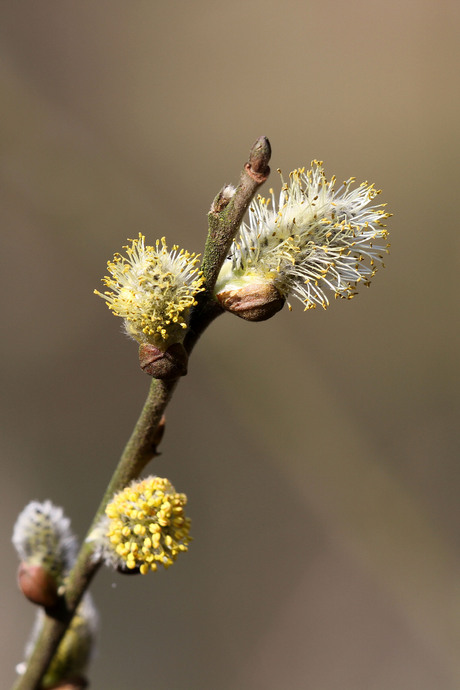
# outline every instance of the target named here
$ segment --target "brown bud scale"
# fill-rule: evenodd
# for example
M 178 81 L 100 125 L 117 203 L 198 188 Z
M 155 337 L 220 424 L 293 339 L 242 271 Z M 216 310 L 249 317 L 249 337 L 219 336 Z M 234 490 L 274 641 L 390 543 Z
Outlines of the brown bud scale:
M 187 374 L 188 356 L 184 346 L 180 343 L 173 343 L 165 352 L 153 345 L 147 343 L 139 346 L 139 357 L 140 365 L 144 372 L 158 379 L 169 380 L 178 378 Z
M 248 321 L 263 321 L 269 319 L 276 313 L 281 310 L 284 305 L 285 301 L 278 291 L 272 284 L 264 283 L 252 284 L 236 290 L 223 291 L 218 294 L 217 298 L 223 308 Z
M 254 144 L 250 152 L 249 160 L 245 167 L 246 172 L 259 184 L 263 183 L 268 177 L 270 173 L 270 169 L 268 165 L 271 155 L 271 148 L 270 143 L 267 137 L 261 136 Z
M 25 597 L 35 604 L 48 608 L 55 606 L 59 598 L 57 588 L 57 584 L 52 575 L 39 565 L 33 565 L 23 562 L 19 565 L 18 574 L 18 585 Z

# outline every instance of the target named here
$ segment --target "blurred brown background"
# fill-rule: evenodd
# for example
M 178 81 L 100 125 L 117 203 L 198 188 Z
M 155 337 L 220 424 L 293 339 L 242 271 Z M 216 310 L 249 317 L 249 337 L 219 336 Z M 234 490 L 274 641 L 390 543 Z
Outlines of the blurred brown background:
M 48 1 L 0 4 L 2 315 L 2 538 L 0 687 L 10 687 L 34 614 L 15 587 L 16 556 L 9 542 L 15 516 L 31 498 L 63 504 L 81 538 L 144 399 L 149 383 L 138 368 L 135 344 L 120 335 L 120 323 L 91 291 L 99 286 L 108 258 L 141 231 L 151 242 L 162 235 L 192 251 L 202 251 L 209 203 L 224 183 L 235 182 L 253 140 L 265 133 L 273 145 L 271 186 L 279 187 L 276 167 L 286 172 L 317 157 L 325 161 L 326 174 L 375 181 L 389 205 L 392 248 L 385 270 L 352 302 L 334 302 L 329 310 L 304 313 L 299 303 L 262 325 L 249 324 L 228 316 L 217 321 L 203 339 L 169 409 L 162 456 L 148 469 L 167 476 L 188 495 L 195 542 L 170 572 L 132 579 L 102 571 L 92 587 L 102 618 L 98 655 L 90 671 L 94 689 L 221 690 L 453 690 L 460 687 L 460 553 L 458 439 L 458 256 L 459 3 L 451 1 L 363 2 L 236 1 L 232 2 Z

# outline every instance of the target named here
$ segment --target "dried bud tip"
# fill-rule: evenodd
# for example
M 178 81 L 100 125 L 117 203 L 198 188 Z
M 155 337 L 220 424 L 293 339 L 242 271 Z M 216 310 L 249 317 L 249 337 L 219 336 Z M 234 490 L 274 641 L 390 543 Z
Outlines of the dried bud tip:
M 244 319 L 250 321 L 263 321 L 268 319 L 281 310 L 284 305 L 285 301 L 276 288 L 270 283 L 260 282 L 262 283 L 252 283 L 244 287 L 232 290 L 223 291 L 217 294 L 217 298 L 224 309 L 231 312 Z
M 246 165 L 246 170 L 257 182 L 261 183 L 265 181 L 270 173 L 270 169 L 268 165 L 271 155 L 271 148 L 270 143 L 267 137 L 261 136 L 254 144 L 251 149 L 248 162 Z
M 217 214 L 221 212 L 228 204 L 231 199 L 235 193 L 236 189 L 233 185 L 229 184 L 230 185 L 225 185 L 215 198 L 212 204 L 210 209 L 211 213 Z
M 140 365 L 144 372 L 158 379 L 169 380 L 178 378 L 187 374 L 188 356 L 184 346 L 180 343 L 173 343 L 165 352 L 155 346 L 147 343 L 140 345 L 139 352 L 139 357 Z
M 19 565 L 18 574 L 18 585 L 25 597 L 35 604 L 48 608 L 55 606 L 58 600 L 57 584 L 52 575 L 39 565 L 34 565 L 23 562 Z

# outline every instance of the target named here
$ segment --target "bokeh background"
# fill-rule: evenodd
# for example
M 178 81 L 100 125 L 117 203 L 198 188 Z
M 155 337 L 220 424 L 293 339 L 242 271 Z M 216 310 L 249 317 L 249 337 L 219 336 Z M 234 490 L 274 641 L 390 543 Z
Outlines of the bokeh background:
M 458 226 L 460 4 L 452 0 L 319 2 L 239 0 L 231 2 L 47 0 L 0 4 L 0 65 L 1 113 L 0 172 L 2 340 L 1 530 L 0 686 L 10 687 L 34 614 L 15 587 L 16 556 L 9 542 L 14 518 L 29 500 L 49 498 L 65 508 L 81 538 L 145 398 L 148 382 L 138 367 L 136 345 L 120 334 L 120 323 L 94 294 L 112 254 L 141 231 L 152 241 L 163 235 L 193 252 L 203 249 L 209 203 L 224 183 L 236 182 L 253 140 L 265 133 L 273 145 L 271 185 L 278 187 L 276 167 L 286 172 L 315 158 L 325 160 L 326 174 L 375 181 L 394 216 L 390 222 L 392 248 L 385 268 L 353 302 L 333 302 L 329 310 L 304 313 L 299 303 L 264 324 L 249 324 L 228 315 L 218 320 L 203 338 L 170 407 L 162 454 L 148 470 L 169 477 L 180 491 L 187 491 L 195 541 L 170 571 L 133 579 L 101 571 L 92 589 L 102 617 L 98 651 L 91 670 L 92 688 L 118 690 L 141 687 L 159 690 L 452 690 L 460 688 L 459 334 L 457 290 L 460 242 Z

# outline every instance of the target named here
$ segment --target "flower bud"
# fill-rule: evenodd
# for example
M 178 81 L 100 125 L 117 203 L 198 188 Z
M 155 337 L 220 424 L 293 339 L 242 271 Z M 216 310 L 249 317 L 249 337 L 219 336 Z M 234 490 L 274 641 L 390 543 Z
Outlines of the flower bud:
M 270 143 L 267 137 L 261 136 L 256 140 L 251 149 L 248 162 L 245 167 L 247 172 L 260 184 L 264 182 L 270 173 L 270 169 L 268 165 L 271 155 L 271 148 Z
M 47 608 L 55 606 L 58 600 L 58 589 L 56 579 L 41 565 L 35 565 L 24 562 L 20 564 L 18 571 L 18 584 L 25 597 L 33 603 Z
M 263 321 L 268 319 L 281 310 L 284 305 L 285 301 L 272 283 L 259 281 L 255 280 L 254 282 L 237 289 L 223 290 L 216 295 L 222 307 L 227 310 L 248 321 Z
M 33 602 L 46 607 L 52 606 L 57 603 L 57 591 L 64 578 L 72 566 L 76 557 L 77 543 L 75 538 L 70 529 L 70 521 L 64 514 L 62 509 L 53 505 L 50 501 L 43 502 L 31 501 L 19 515 L 14 528 L 12 540 L 21 561 L 18 576 L 19 585 L 25 596 Z
M 188 356 L 186 351 L 182 343 L 174 343 L 165 351 L 149 343 L 145 343 L 139 346 L 139 359 L 142 370 L 154 378 L 165 380 L 169 380 L 178 378 L 187 374 Z

